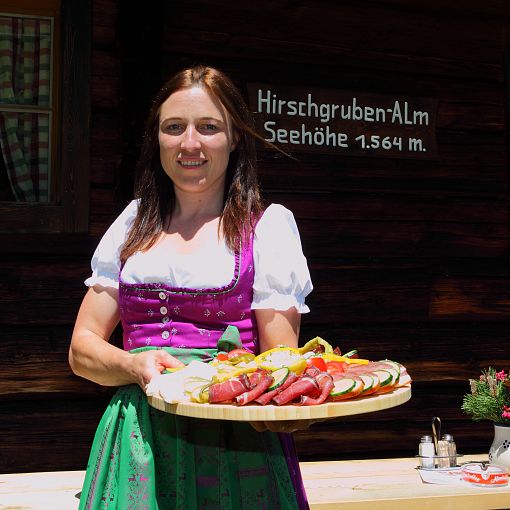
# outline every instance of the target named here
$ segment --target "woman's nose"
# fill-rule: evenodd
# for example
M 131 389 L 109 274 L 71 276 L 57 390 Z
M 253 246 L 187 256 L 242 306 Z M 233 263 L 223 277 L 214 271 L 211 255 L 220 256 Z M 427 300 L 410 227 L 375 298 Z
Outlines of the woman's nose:
M 200 143 L 199 134 L 194 126 L 188 126 L 183 134 L 183 137 L 181 143 L 181 148 L 188 151 L 193 150 L 200 148 Z

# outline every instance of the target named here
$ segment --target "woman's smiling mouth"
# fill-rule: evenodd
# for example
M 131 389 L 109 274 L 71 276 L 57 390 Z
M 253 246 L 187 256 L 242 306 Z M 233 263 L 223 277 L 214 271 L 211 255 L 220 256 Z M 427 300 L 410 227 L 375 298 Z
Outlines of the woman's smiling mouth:
M 197 168 L 202 166 L 208 161 L 206 160 L 178 160 L 178 164 L 184 168 Z

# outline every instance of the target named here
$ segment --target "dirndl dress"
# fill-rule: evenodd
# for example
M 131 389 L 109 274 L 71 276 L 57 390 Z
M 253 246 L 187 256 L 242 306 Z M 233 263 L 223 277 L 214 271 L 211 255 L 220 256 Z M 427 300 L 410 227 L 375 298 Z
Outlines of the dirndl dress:
M 120 388 L 113 397 L 98 426 L 91 451 L 79 506 L 80 510 L 116 509 L 121 510 L 212 509 L 236 510 L 247 509 L 287 510 L 309 509 L 292 435 L 255 431 L 248 423 L 180 417 L 149 407 L 146 395 L 136 384 Z M 247 350 L 258 353 L 257 326 L 251 304 L 253 296 L 253 239 L 249 238 L 235 254 L 235 269 L 232 281 L 224 287 L 209 289 L 176 288 L 157 283 L 127 283 L 122 281 L 122 267 L 119 276 L 119 304 L 125 349 L 134 353 L 147 349 L 164 349 L 187 364 L 193 359 L 210 361 L 225 342 L 237 341 Z

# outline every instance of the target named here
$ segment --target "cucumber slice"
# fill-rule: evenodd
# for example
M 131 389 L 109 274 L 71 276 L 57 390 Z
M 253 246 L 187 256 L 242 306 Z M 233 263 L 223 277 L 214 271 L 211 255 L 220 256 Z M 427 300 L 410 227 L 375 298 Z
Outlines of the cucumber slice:
M 402 372 L 402 365 L 399 363 L 391 360 L 386 359 L 381 361 L 381 362 L 390 365 L 400 373 Z
M 334 397 L 345 394 L 351 391 L 356 385 L 356 380 L 349 378 L 344 378 L 338 380 L 334 382 L 334 386 L 330 393 L 331 396 Z
M 273 383 L 269 386 L 268 391 L 274 390 L 275 389 L 281 386 L 287 378 L 289 374 L 289 370 L 286 366 L 276 370 L 271 373 L 271 374 L 273 378 Z
M 390 372 L 389 370 L 378 370 L 373 372 L 376 374 L 380 381 L 380 386 L 381 388 L 385 386 L 392 385 L 393 381 L 393 376 Z
M 400 371 L 394 368 L 389 368 L 384 370 L 389 371 L 393 378 L 393 384 L 397 384 L 399 382 L 400 376 Z
M 354 349 L 348 352 L 347 353 L 342 355 L 343 357 L 348 358 L 353 358 L 357 357 L 358 353 L 358 351 Z
M 374 377 L 368 374 L 363 374 L 359 376 L 363 380 L 364 386 L 363 393 L 368 391 L 372 389 L 373 388 L 375 383 L 374 378 Z
M 355 380 L 355 385 L 352 391 L 357 395 L 361 393 L 363 393 L 362 392 L 364 388 L 364 383 L 363 379 L 360 378 Z

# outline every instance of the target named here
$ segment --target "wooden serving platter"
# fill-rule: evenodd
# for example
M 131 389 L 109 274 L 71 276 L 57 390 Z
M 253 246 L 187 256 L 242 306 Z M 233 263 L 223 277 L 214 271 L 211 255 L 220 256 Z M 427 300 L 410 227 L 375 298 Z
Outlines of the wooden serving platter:
M 390 392 L 379 395 L 375 395 L 338 402 L 334 402 L 311 406 L 297 406 L 289 405 L 281 406 L 269 405 L 261 406 L 256 404 L 241 406 L 218 404 L 180 403 L 169 404 L 159 397 L 152 396 L 148 397 L 149 404 L 155 408 L 168 413 L 189 417 L 220 420 L 241 421 L 275 421 L 309 419 L 330 418 L 374 412 L 398 406 L 408 401 L 411 397 L 411 387 L 402 387 Z

